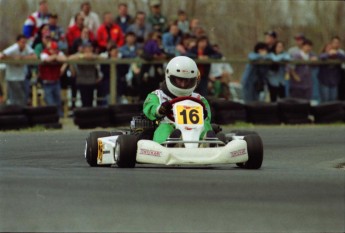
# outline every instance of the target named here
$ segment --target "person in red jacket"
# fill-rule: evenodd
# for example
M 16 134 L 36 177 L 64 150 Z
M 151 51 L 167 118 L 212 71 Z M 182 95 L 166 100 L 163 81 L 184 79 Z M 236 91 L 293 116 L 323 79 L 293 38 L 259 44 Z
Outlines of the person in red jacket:
M 84 28 L 84 17 L 81 13 L 77 13 L 75 17 L 75 24 L 69 27 L 67 33 L 66 32 L 66 37 L 68 45 L 68 50 L 70 54 L 73 50 L 73 42 L 77 39 L 81 37 L 81 33 L 83 28 Z M 89 38 L 91 41 L 95 40 L 95 38 L 94 34 L 90 31 L 89 32 Z
M 103 16 L 103 23 L 99 28 L 97 32 L 97 41 L 100 53 L 106 51 L 109 45 L 116 45 L 117 47 L 121 47 L 124 43 L 124 35 L 119 25 L 115 23 L 114 22 L 112 13 L 108 12 L 105 12 Z

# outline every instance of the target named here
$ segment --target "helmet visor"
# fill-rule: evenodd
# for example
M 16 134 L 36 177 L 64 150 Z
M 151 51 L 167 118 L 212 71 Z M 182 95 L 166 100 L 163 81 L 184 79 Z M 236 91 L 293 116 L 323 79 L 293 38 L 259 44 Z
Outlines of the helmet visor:
M 197 83 L 197 77 L 191 78 L 184 78 L 172 75 L 169 76 L 169 77 L 172 84 L 177 87 L 183 89 L 189 89 L 195 87 Z

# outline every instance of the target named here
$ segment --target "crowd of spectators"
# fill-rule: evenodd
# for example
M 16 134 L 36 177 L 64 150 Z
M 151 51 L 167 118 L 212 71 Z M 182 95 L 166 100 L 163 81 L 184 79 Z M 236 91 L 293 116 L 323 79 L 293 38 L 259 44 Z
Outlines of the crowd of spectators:
M 247 64 L 241 80 L 245 102 L 249 102 L 263 100 L 267 99 L 266 90 L 268 90 L 270 102 L 275 102 L 280 98 L 290 97 L 309 100 L 316 104 L 343 99 L 340 95 L 344 93 L 345 69 L 344 64 L 321 64 L 317 65 L 309 64 L 287 64 L 291 61 L 330 61 L 334 60 L 345 61 L 345 52 L 341 48 L 340 38 L 337 36 L 332 37 L 324 47 L 319 55 L 313 51 L 313 42 L 302 34 L 298 34 L 294 37 L 296 45 L 286 50 L 285 44 L 278 39 L 278 34 L 274 31 L 269 31 L 265 33 L 265 41 L 256 43 L 253 52 L 249 53 L 248 57 L 253 63 Z M 268 65 L 261 65 L 257 63 L 260 61 L 270 61 L 274 63 Z
M 59 106 L 61 116 L 63 111 L 61 102 L 67 100 L 67 89 L 71 89 L 73 109 L 76 105 L 77 92 L 80 94 L 82 106 L 87 107 L 95 105 L 104 106 L 109 104 L 110 76 L 110 66 L 106 64 L 98 65 L 81 64 L 71 65 L 63 62 L 71 60 L 84 60 L 134 58 L 140 57 L 150 61 L 155 60 L 164 61 L 178 55 L 182 55 L 201 60 L 212 58 L 220 60 L 223 56 L 218 45 L 210 42 L 208 36 L 199 19 L 190 19 L 185 11 L 179 9 L 174 20 L 169 21 L 161 12 L 161 1 L 150 0 L 150 12 L 139 11 L 133 16 L 129 14 L 127 4 L 119 3 L 116 15 L 111 12 L 104 12 L 101 20 L 98 14 L 92 11 L 90 2 L 82 2 L 79 11 L 72 17 L 66 30 L 59 25 L 58 14 L 50 12 L 47 0 L 40 0 L 38 10 L 27 18 L 23 26 L 23 33 L 17 37 L 17 42 L 0 53 L 0 60 L 7 57 L 18 59 L 39 59 L 45 62 L 38 66 L 12 65 L 8 63 L 6 74 L 8 104 L 28 105 L 30 79 L 33 80 L 36 75 L 43 89 L 46 104 Z M 345 53 L 340 47 L 340 37 L 333 37 L 319 56 L 312 52 L 313 43 L 302 34 L 296 35 L 296 46 L 286 50 L 285 45 L 274 31 L 265 32 L 265 41 L 257 43 L 248 57 L 250 61 L 270 60 L 276 63 L 269 65 L 259 65 L 251 63 L 247 65 L 242 77 L 243 95 L 245 103 L 264 99 L 267 91 L 272 102 L 288 96 L 309 99 L 316 97 L 320 101 L 329 101 L 337 99 L 342 71 L 340 65 L 324 65 L 319 67 L 307 65 L 288 65 L 280 62 L 295 60 L 316 60 L 345 59 Z M 117 64 L 117 98 L 119 103 L 126 103 L 129 95 L 137 101 L 144 100 L 147 94 L 157 88 L 164 79 L 163 64 L 142 64 L 140 60 L 131 64 Z M 233 71 L 229 63 L 214 63 L 212 64 L 199 64 L 201 79 L 196 91 L 203 95 L 231 99 L 229 85 Z

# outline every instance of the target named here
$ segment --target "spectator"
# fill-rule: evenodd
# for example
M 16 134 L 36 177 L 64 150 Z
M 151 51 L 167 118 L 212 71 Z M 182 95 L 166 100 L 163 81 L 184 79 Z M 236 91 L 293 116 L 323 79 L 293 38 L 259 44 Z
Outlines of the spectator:
M 48 23 L 49 13 L 48 2 L 45 0 L 40 0 L 39 3 L 39 10 L 33 13 L 28 17 L 24 23 L 23 28 L 23 34 L 32 41 L 41 26 Z
M 40 80 L 41 78 L 44 92 L 44 99 L 46 104 L 56 106 L 58 107 L 60 116 L 63 116 L 62 108 L 61 103 L 61 96 L 60 77 L 62 74 L 61 69 L 62 65 L 60 62 L 66 62 L 66 56 L 58 49 L 58 45 L 56 41 L 51 41 L 43 51 L 40 56 L 40 58 L 44 63 L 39 66 Z
M 67 51 L 68 46 L 66 41 L 65 34 L 63 28 L 58 25 L 58 15 L 56 14 L 50 14 L 49 16 L 49 20 L 48 22 L 50 34 L 51 38 L 58 43 L 59 50 Z
M 106 106 L 109 104 L 110 82 L 110 65 L 108 64 L 102 64 L 100 67 L 101 72 L 103 77 L 97 85 L 97 106 Z M 108 51 L 105 52 L 100 54 L 100 57 L 105 59 L 109 59 L 116 60 L 119 58 L 119 53 L 117 47 L 114 45 L 109 47 Z M 119 75 L 119 71 L 117 68 L 117 89 L 118 101 L 121 96 L 122 96 L 122 92 L 124 92 L 126 88 L 127 87 L 120 84 L 122 84 L 121 79 Z M 117 67 L 119 66 L 118 64 Z
M 26 106 L 27 102 L 27 98 L 28 94 L 26 91 L 25 76 L 26 78 L 27 67 L 26 65 L 12 64 L 6 64 L 6 74 L 5 78 L 7 83 L 8 103 L 9 104 Z M 0 55 L 0 59 L 10 58 L 11 59 L 21 60 L 36 59 L 36 56 L 32 48 L 27 44 L 27 40 L 25 35 L 17 35 L 16 43 L 4 50 Z
M 305 38 L 304 34 L 301 33 L 297 34 L 294 38 L 295 42 L 295 46 L 291 47 L 288 51 L 288 52 L 290 55 L 291 56 L 299 53 L 302 47 L 303 43 L 303 41 L 307 38 Z
M 97 31 L 101 23 L 100 24 L 100 20 L 98 14 L 92 11 L 91 10 L 91 6 L 90 2 L 86 1 L 81 4 L 80 9 L 81 11 L 79 12 L 82 17 L 84 18 L 83 25 L 87 27 L 93 35 L 97 35 Z M 76 24 L 76 17 L 72 17 L 70 21 L 69 26 L 71 27 Z
M 171 56 L 175 56 L 177 53 L 176 47 L 179 43 L 180 42 L 179 31 L 177 24 L 171 24 L 169 30 L 169 32 L 164 33 L 162 36 L 162 42 L 165 53 L 171 55 Z
M 320 65 L 319 70 L 318 77 L 320 85 L 320 90 L 321 102 L 333 101 L 337 100 L 338 96 L 338 88 L 340 81 L 342 77 L 342 73 L 341 64 L 335 65 Z M 333 37 L 331 43 L 327 44 L 320 55 L 319 58 L 324 61 L 331 60 L 345 60 L 345 53 L 342 53 L 340 49 L 337 49 L 336 42 L 333 41 L 338 39 Z
M 80 93 L 82 103 L 82 107 L 91 107 L 93 104 L 94 92 L 96 89 L 97 85 L 101 80 L 102 78 L 100 73 L 99 66 L 95 65 L 86 65 L 79 64 L 72 66 L 73 70 L 76 74 L 76 81 L 77 87 Z M 79 52 L 69 57 L 69 60 L 95 60 L 100 57 L 94 53 L 94 49 L 91 43 L 87 43 L 83 44 Z
M 95 48 L 96 44 L 96 41 L 91 38 L 90 37 L 91 34 L 89 29 L 87 27 L 83 27 L 82 31 L 81 32 L 80 37 L 75 39 L 73 42 L 72 48 L 71 49 L 71 53 L 73 54 L 77 52 L 81 49 L 82 44 L 89 43 L 91 43 Z
M 157 31 L 163 33 L 165 30 L 167 25 L 167 21 L 165 16 L 162 15 L 161 10 L 161 6 L 160 0 L 150 0 L 150 7 L 151 13 L 148 18 L 148 22 L 152 25 L 154 31 Z
M 35 51 L 37 58 L 40 58 L 40 55 L 43 50 L 47 44 L 51 39 L 50 33 L 49 26 L 48 24 L 43 24 L 36 35 L 35 39 L 32 45 L 32 47 Z
M 264 90 L 264 80 L 266 76 L 266 68 L 260 65 L 252 64 L 250 63 L 246 65 L 241 81 L 242 86 L 243 90 L 243 96 L 245 103 L 247 103 L 259 100 L 259 96 L 260 92 Z M 251 62 L 255 61 L 266 60 L 268 59 L 268 48 L 266 43 L 262 42 L 258 42 L 255 46 L 253 52 L 249 53 L 248 58 Z
M 144 12 L 140 11 L 139 11 L 136 13 L 135 22 L 128 27 L 127 32 L 131 32 L 135 33 L 137 40 L 136 40 L 140 48 L 141 47 L 142 48 L 144 44 L 144 43 L 148 38 L 149 35 L 152 31 L 152 26 L 148 23 L 146 23 L 146 15 Z
M 211 92 L 215 97 L 219 98 L 223 98 L 227 100 L 230 100 L 230 91 L 229 86 L 233 72 L 233 69 L 229 63 L 212 63 L 211 66 L 210 73 L 209 77 L 211 81 L 211 88 L 212 88 Z M 219 53 L 220 53 L 219 47 L 217 44 L 213 45 L 213 49 Z
M 199 19 L 194 18 L 194 20 L 193 18 L 190 22 L 190 34 L 194 36 L 196 36 L 197 32 L 197 30 L 199 30 L 201 28 Z
M 128 13 L 128 7 L 126 3 L 121 3 L 119 4 L 118 5 L 118 15 L 115 20 L 116 23 L 120 26 L 123 33 L 126 33 L 127 31 L 127 29 L 132 22 L 132 18 Z
M 185 56 L 187 53 L 189 49 L 195 45 L 195 44 L 191 46 L 191 43 L 193 39 L 189 34 L 184 34 L 181 38 L 180 42 L 179 43 L 176 47 L 176 51 L 177 55 Z
M 83 28 L 84 28 L 84 18 L 83 14 L 79 13 L 78 12 L 75 16 L 75 24 L 69 27 L 66 36 L 67 40 L 69 49 L 68 48 L 69 54 L 72 54 L 74 52 L 75 52 L 72 47 L 73 47 L 73 42 L 77 39 L 81 37 L 81 33 Z M 89 32 L 89 38 L 91 41 L 95 39 L 95 38 L 94 34 L 90 31 Z
M 345 67 L 345 63 L 343 63 L 342 66 L 342 70 L 343 76 L 340 80 L 338 87 L 338 99 L 341 100 L 345 100 Z M 332 38 L 331 41 L 332 48 L 339 52 L 339 53 L 344 54 L 345 54 L 345 51 L 342 49 L 341 48 L 340 38 L 337 36 L 336 36 Z
M 182 10 L 179 10 L 178 12 L 178 16 L 177 23 L 178 27 L 182 34 L 189 34 L 190 32 L 189 27 L 189 23 L 186 12 Z
M 152 64 L 143 64 L 141 68 L 141 73 L 140 75 L 142 78 L 141 82 L 140 99 L 144 100 L 147 94 L 152 91 L 159 87 L 159 83 L 163 81 L 164 77 L 163 66 L 160 64 L 150 65 Z M 153 31 L 150 35 L 147 41 L 144 46 L 143 57 L 148 60 L 164 60 L 166 57 L 162 45 L 162 40 L 161 33 L 157 31 Z
M 309 100 L 311 100 L 312 94 L 313 85 L 312 78 L 312 67 L 309 65 L 303 64 L 299 65 L 291 66 L 290 73 L 292 77 L 290 80 L 290 96 L 295 98 L 299 98 Z M 311 40 L 305 39 L 303 43 L 302 47 L 299 53 L 292 56 L 292 60 L 310 61 L 317 60 L 317 57 L 311 53 L 313 44 Z
M 287 72 L 286 65 L 284 64 L 278 64 L 278 62 L 290 61 L 290 56 L 287 52 L 283 51 L 285 50 L 284 43 L 281 41 L 277 41 L 277 42 L 273 48 L 274 52 L 269 53 L 269 57 L 273 62 L 277 62 L 277 64 L 274 64 L 269 67 L 267 75 L 268 87 L 270 95 L 270 98 L 271 102 L 276 102 L 278 97 L 283 99 L 286 95 L 286 81 L 285 77 Z
M 274 31 L 268 31 L 264 33 L 265 37 L 265 43 L 267 44 L 268 48 L 268 52 L 274 52 L 274 47 L 277 41 L 277 37 L 278 37 L 277 33 Z
M 101 52 L 103 52 L 107 50 L 108 46 L 110 46 L 114 44 L 118 47 L 121 47 L 124 43 L 124 36 L 120 26 L 115 23 L 114 24 L 113 16 L 110 12 L 106 12 L 103 16 L 103 24 L 98 28 L 97 35 L 97 40 L 100 53 Z
M 205 36 L 203 36 L 197 39 L 197 41 L 196 46 L 190 49 L 190 51 L 186 55 L 194 59 L 206 60 L 210 58 L 213 59 L 218 59 L 222 57 L 222 55 L 213 49 L 209 42 L 208 38 Z M 211 65 L 209 64 L 198 64 L 198 66 L 200 73 L 200 78 L 201 78 L 198 86 L 196 90 L 199 93 L 204 96 L 207 96 L 207 91 L 210 69 Z

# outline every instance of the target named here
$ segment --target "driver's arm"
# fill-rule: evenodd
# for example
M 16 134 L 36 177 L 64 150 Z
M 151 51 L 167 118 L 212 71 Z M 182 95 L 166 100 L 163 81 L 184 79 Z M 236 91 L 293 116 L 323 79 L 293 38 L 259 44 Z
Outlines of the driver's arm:
M 158 111 L 157 111 L 160 106 L 160 102 L 158 97 L 156 94 L 152 93 L 149 93 L 144 103 L 143 107 L 143 111 L 146 117 L 151 120 L 155 120 L 161 117 L 158 115 Z
M 206 132 L 210 130 L 212 130 L 211 121 L 211 111 L 210 106 L 207 100 L 203 97 L 202 96 L 201 100 L 204 104 L 206 108 L 207 112 L 207 117 L 204 121 L 204 126 L 205 130 L 204 131 Z

